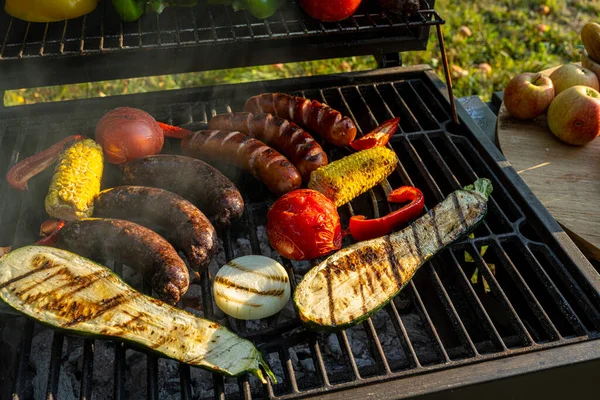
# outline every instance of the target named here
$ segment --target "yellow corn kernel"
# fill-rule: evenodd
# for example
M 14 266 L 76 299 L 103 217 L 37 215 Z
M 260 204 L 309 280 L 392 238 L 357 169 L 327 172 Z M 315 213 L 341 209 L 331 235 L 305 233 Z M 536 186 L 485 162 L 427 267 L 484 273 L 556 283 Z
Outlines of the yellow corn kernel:
M 63 151 L 59 158 L 59 162 L 55 169 L 48 193 L 45 200 L 45 207 L 47 212 L 51 217 L 68 220 L 76 220 L 92 216 L 94 199 L 100 191 L 103 168 L 103 154 L 102 147 L 90 138 L 77 142 Z
M 308 188 L 319 191 L 331 200 L 338 207 L 352 200 L 381 182 L 395 170 L 398 161 L 396 154 L 392 151 L 385 147 L 376 147 L 361 151 L 333 162 L 312 172 L 309 183 Z

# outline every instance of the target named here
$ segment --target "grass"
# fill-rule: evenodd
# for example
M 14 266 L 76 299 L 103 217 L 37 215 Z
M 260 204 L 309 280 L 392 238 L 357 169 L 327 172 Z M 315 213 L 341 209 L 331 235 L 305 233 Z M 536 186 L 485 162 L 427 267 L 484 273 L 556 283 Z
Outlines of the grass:
M 582 47 L 579 33 L 585 22 L 598 20 L 600 13 L 600 0 L 480 0 L 476 1 L 458 0 L 437 0 L 436 8 L 447 21 L 444 33 L 456 96 L 478 95 L 488 101 L 493 92 L 502 90 L 511 77 L 521 72 L 538 71 L 547 67 L 571 61 L 580 61 Z M 98 97 L 202 86 L 211 84 L 243 82 L 374 69 L 377 65 L 372 57 L 352 57 L 341 59 L 270 65 L 266 66 L 121 80 L 8 91 L 3 98 L 6 106 L 82 98 Z M 402 54 L 405 65 L 425 63 L 434 66 L 438 74 L 443 77 L 443 71 L 436 38 L 432 33 L 427 51 Z M 548 6 L 549 13 L 540 12 L 540 6 Z

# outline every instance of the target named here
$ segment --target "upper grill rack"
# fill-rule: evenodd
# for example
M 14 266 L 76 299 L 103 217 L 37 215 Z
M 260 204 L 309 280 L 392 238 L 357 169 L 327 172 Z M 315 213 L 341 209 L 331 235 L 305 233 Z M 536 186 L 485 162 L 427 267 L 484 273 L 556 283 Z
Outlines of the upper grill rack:
M 235 12 L 226 6 L 210 6 L 203 1 L 193 8 L 168 9 L 160 15 L 148 14 L 135 23 L 121 23 L 109 2 L 102 2 L 95 11 L 81 18 L 55 23 L 26 23 L 0 11 L 0 88 L 18 88 L 172 73 L 346 56 L 373 55 L 410 50 L 426 49 L 430 26 L 444 24 L 443 20 L 434 9 L 435 0 L 421 0 L 421 10 L 409 19 L 381 11 L 376 2 L 364 2 L 353 17 L 337 23 L 322 23 L 309 17 L 302 12 L 296 1 L 289 1 L 272 17 L 264 21 L 257 20 L 246 12 Z
M 115 398 L 130 398 L 137 386 L 149 398 L 166 398 L 165 371 L 175 371 L 169 376 L 183 398 L 295 398 L 451 368 L 600 338 L 600 286 L 585 279 L 587 265 L 576 263 L 553 236 L 554 226 L 539 216 L 545 213 L 524 199 L 466 124 L 454 125 L 447 111 L 441 83 L 431 70 L 416 68 L 379 72 L 363 73 L 342 77 L 324 77 L 140 95 L 118 98 L 25 107 L 17 119 L 0 121 L 1 176 L 11 164 L 66 135 L 78 132 L 92 133 L 95 121 L 108 109 L 121 105 L 141 106 L 164 122 L 202 128 L 214 114 L 240 110 L 246 97 L 268 91 L 295 92 L 330 104 L 355 120 L 361 133 L 394 116 L 401 116 L 401 130 L 390 143 L 400 158 L 400 167 L 388 180 L 393 188 L 407 183 L 419 187 L 425 194 L 427 208 L 431 208 L 448 194 L 482 176 L 492 180 L 494 187 L 486 220 L 474 233 L 474 237 L 460 241 L 427 263 L 396 300 L 364 323 L 338 334 L 324 335 L 306 331 L 289 310 L 259 324 L 226 320 L 230 327 L 258 344 L 280 379 L 280 384 L 263 386 L 252 377 L 225 378 L 149 355 L 145 356 L 121 344 L 110 346 L 103 341 L 84 340 L 53 333 L 45 390 L 55 398 L 59 395 L 59 378 L 66 365 L 64 348 L 81 349 L 82 357 L 78 390 L 81 397 L 101 397 L 106 390 Z M 44 219 L 43 200 L 51 172 L 33 180 L 29 193 L 14 193 L 3 180 L 0 184 L 0 244 L 24 245 L 36 239 L 39 225 Z M 273 198 L 249 176 L 237 180 L 248 204 L 244 219 L 219 235 L 224 245 L 224 260 L 248 253 L 274 255 L 263 242 L 266 213 Z M 29 365 L 36 355 L 32 349 L 41 334 L 33 322 L 27 321 L 11 391 L 21 398 L 32 397 Z M 344 224 L 353 213 L 376 216 L 390 211 L 383 184 L 340 210 Z M 201 287 L 204 314 L 210 318 L 220 318 L 211 298 L 210 275 L 204 273 Z M 99 385 L 97 357 L 114 365 L 108 384 Z M 283 261 L 294 285 L 310 265 Z M 141 379 L 130 376 L 138 368 L 146 369 Z M 342 150 L 328 151 L 333 159 L 342 156 Z M 477 284 L 472 283 L 475 268 L 479 271 Z M 167 151 L 176 151 L 177 142 L 171 142 Z M 123 273 L 123 266 L 116 264 L 117 273 Z

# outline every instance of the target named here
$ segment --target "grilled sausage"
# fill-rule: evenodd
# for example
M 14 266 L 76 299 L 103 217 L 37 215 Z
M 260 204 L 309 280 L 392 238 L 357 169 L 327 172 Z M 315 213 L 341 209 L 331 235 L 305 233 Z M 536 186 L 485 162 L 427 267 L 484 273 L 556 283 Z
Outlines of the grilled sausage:
M 256 138 L 280 152 L 292 162 L 297 168 L 304 180 L 308 181 L 313 170 L 328 164 L 327 155 L 311 135 L 294 123 L 270 114 L 230 113 L 214 116 L 209 123 L 209 129 L 234 131 L 238 131 Z
M 163 189 L 139 186 L 121 186 L 103 191 L 96 197 L 94 205 L 94 216 L 100 218 L 141 219 L 143 224 L 147 221 L 164 228 L 168 233 L 167 239 L 178 249 L 184 252 L 193 270 L 197 270 L 208 265 L 217 248 L 217 238 L 215 229 L 203 213 L 190 202 L 179 196 Z
M 324 104 L 317 101 L 299 97 L 294 97 L 286 94 L 278 93 L 268 93 L 253 97 L 248 100 L 244 107 L 244 111 L 252 113 L 269 113 L 294 122 L 313 133 L 317 133 L 328 142 L 337 146 L 344 146 L 349 144 L 355 139 L 356 133 L 356 127 L 351 119 L 347 117 L 343 117 L 341 113 Z
M 232 221 L 241 217 L 244 210 L 244 202 L 239 191 L 229 179 L 216 169 L 203 161 L 188 157 L 173 155 L 154 155 L 134 160 L 124 165 L 122 184 L 129 185 L 149 186 L 161 188 L 177 194 L 189 201 L 196 206 L 217 226 L 228 226 Z
M 63 249 L 100 262 L 108 260 L 120 261 L 141 273 L 144 278 L 151 283 L 153 289 L 160 299 L 170 304 L 176 304 L 183 294 L 187 292 L 189 285 L 189 273 L 185 264 L 171 245 L 161 236 L 149 229 L 129 221 L 113 219 L 86 219 L 67 223 L 58 233 L 56 247 Z
M 241 169 L 248 170 L 258 179 L 264 183 L 274 194 L 281 195 L 301 187 L 301 178 L 297 169 L 282 155 L 262 142 L 238 132 L 212 131 L 200 131 L 192 134 L 183 139 L 181 145 L 184 154 L 194 157 L 222 161 L 235 165 Z

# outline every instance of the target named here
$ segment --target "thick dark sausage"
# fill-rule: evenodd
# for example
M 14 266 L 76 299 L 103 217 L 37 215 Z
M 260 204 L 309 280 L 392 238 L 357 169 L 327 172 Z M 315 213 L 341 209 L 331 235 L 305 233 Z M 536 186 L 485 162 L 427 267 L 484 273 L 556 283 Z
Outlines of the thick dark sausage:
M 191 203 L 180 196 L 163 189 L 139 186 L 120 186 L 103 191 L 96 197 L 94 205 L 94 217 L 103 218 L 133 219 L 158 225 L 168 232 L 166 238 L 178 249 L 184 252 L 193 270 L 197 270 L 207 266 L 217 249 L 217 238 L 215 230 L 211 223 L 201 211 Z
M 246 103 L 244 107 L 244 111 L 252 113 L 269 113 L 296 123 L 312 133 L 317 133 L 328 142 L 337 146 L 345 146 L 352 142 L 356 136 L 356 127 L 350 118 L 342 116 L 341 113 L 324 104 L 317 101 L 299 97 L 294 97 L 286 94 L 278 93 L 268 93 L 252 97 Z
M 200 209 L 216 226 L 228 226 L 232 221 L 241 217 L 244 210 L 244 202 L 239 191 L 231 181 L 215 168 L 203 161 L 188 157 L 173 155 L 155 155 L 134 160 L 124 165 L 122 184 L 127 185 L 152 186 L 164 189 L 177 194 L 189 201 Z
M 188 136 L 182 140 L 181 145 L 184 154 L 208 160 L 222 161 L 235 165 L 241 169 L 248 170 L 258 179 L 264 183 L 274 194 L 281 195 L 299 188 L 302 182 L 298 170 L 282 155 L 262 142 L 239 132 L 213 131 L 199 131 Z
M 290 160 L 297 168 L 304 180 L 309 181 L 310 173 L 318 168 L 328 164 L 327 155 L 311 135 L 294 123 L 270 114 L 230 113 L 218 115 L 211 119 L 209 123 L 209 129 L 234 131 L 238 131 L 256 138 L 280 152 Z
M 100 262 L 108 260 L 120 261 L 141 273 L 144 278 L 151 283 L 153 289 L 160 299 L 170 304 L 176 304 L 183 294 L 187 292 L 189 285 L 189 273 L 185 264 L 171 245 L 161 236 L 149 229 L 129 221 L 113 219 L 86 219 L 67 223 L 58 233 L 57 247 Z

